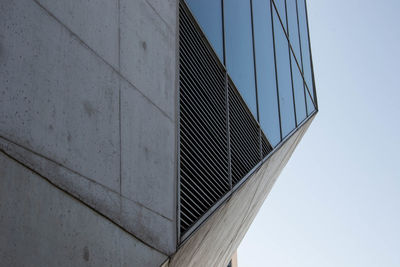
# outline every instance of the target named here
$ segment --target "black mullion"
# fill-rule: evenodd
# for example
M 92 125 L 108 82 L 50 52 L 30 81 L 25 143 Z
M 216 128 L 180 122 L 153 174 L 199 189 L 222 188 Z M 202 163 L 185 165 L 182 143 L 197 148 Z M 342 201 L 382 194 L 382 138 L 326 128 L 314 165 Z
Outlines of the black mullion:
M 224 0 L 221 0 L 221 5 L 222 21 L 222 30 L 223 46 L 223 64 L 225 67 L 226 69 L 226 56 L 225 39 L 225 26 L 224 9 Z
M 290 35 L 290 31 L 288 21 L 287 2 L 287 0 L 285 0 L 285 4 L 286 22 L 287 34 L 288 48 L 288 52 L 290 68 L 291 79 L 292 91 L 293 105 L 294 109 L 295 127 L 299 126 L 298 125 L 297 120 L 296 107 L 295 98 L 294 87 L 293 74 L 292 65 L 291 52 Z
M 316 92 L 315 83 L 314 70 L 312 57 L 311 46 L 310 35 L 308 17 L 308 13 L 306 0 L 304 0 L 305 8 L 305 12 L 307 28 L 308 40 L 310 57 L 311 69 L 312 74 L 313 90 L 314 96 L 313 103 L 315 107 L 313 107 L 317 110 L 318 110 L 318 106 Z
M 253 60 L 254 70 L 255 87 L 256 101 L 256 110 L 257 112 L 256 117 L 258 122 L 260 121 L 259 118 L 259 111 L 258 92 L 257 77 L 256 58 L 255 46 L 254 29 L 253 9 L 253 2 L 254 1 L 250 0 L 251 22 L 252 36 Z
M 272 1 L 273 5 L 275 9 L 276 14 L 278 18 L 279 22 L 281 25 L 283 29 L 283 31 L 285 35 L 288 40 L 289 48 L 292 52 L 297 65 L 298 65 L 297 59 L 295 55 L 294 51 L 289 40 L 289 37 L 284 25 L 283 24 L 282 20 L 278 12 L 278 10 L 276 6 L 275 5 L 274 1 Z M 301 74 L 303 78 L 303 79 L 305 83 L 304 72 L 304 71 L 302 71 Z M 313 102 L 314 102 L 312 97 L 311 96 L 312 102 Z M 306 90 L 309 91 L 307 86 Z M 296 3 L 296 8 L 297 6 L 297 1 Z M 311 94 L 310 91 L 309 94 Z M 315 107 L 315 104 L 313 103 L 314 105 Z M 300 69 L 300 66 L 299 67 Z
M 276 83 L 277 97 L 278 109 L 279 119 L 280 137 L 280 141 L 282 141 L 282 137 L 281 114 L 280 110 L 279 93 L 278 76 L 277 72 L 276 57 L 275 37 L 274 27 L 273 10 L 273 5 L 272 0 L 270 0 L 270 7 L 271 19 L 272 35 L 273 39 L 274 57 L 275 73 Z
M 306 110 L 306 115 L 308 118 L 309 114 L 308 111 L 307 98 L 305 86 L 304 70 L 303 61 L 302 49 L 301 38 L 299 21 L 298 6 L 298 0 L 296 0 L 296 8 L 297 20 L 298 32 L 299 44 L 300 52 L 301 68 L 303 83 L 304 98 Z
M 233 189 L 232 177 L 231 156 L 231 151 L 230 130 L 230 121 L 229 117 L 230 117 L 229 95 L 229 89 L 228 76 L 226 64 L 226 44 L 225 29 L 225 25 L 224 8 L 225 10 L 224 0 L 221 0 L 222 23 L 222 27 L 223 47 L 223 63 L 225 67 L 225 77 L 224 81 L 225 83 L 224 87 L 225 91 L 225 95 L 226 99 L 225 98 L 226 106 L 226 122 L 227 142 L 227 146 L 228 168 L 229 191 Z

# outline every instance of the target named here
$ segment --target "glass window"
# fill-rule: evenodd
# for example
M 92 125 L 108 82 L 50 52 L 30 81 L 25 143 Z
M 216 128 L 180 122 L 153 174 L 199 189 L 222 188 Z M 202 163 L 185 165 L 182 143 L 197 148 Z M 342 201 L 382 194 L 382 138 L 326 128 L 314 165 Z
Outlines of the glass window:
M 222 9 L 220 0 L 185 0 L 188 6 L 192 12 L 207 38 L 210 42 L 219 58 L 223 63 L 223 41 L 222 18 Z
M 286 21 L 286 15 L 285 0 L 274 0 L 274 2 L 276 6 L 278 13 L 281 19 L 283 25 L 286 31 L 287 28 Z M 277 19 L 277 23 L 279 22 Z
M 307 103 L 307 107 L 308 115 L 310 115 L 315 109 L 315 107 L 313 103 L 312 99 L 310 95 L 311 95 L 311 90 L 309 90 L 309 89 L 306 84 L 304 86 L 306 95 Z M 310 92 L 309 94 L 308 91 L 310 91 Z
M 314 98 L 312 75 L 311 63 L 310 50 L 308 35 L 308 29 L 306 13 L 306 4 L 304 0 L 298 0 L 298 14 L 299 18 L 300 38 L 301 44 L 302 60 L 302 64 L 304 76 L 307 85 L 312 98 Z M 311 99 L 307 99 L 307 107 L 310 114 L 315 108 L 312 103 Z M 307 96 L 309 94 L 306 92 Z M 305 97 L 308 98 L 308 96 Z
M 305 96 L 305 92 L 303 84 L 303 79 L 299 68 L 295 61 L 293 54 L 291 53 L 292 72 L 295 101 L 296 114 L 297 122 L 299 125 L 306 117 L 306 107 Z
M 286 0 L 287 7 L 288 21 L 288 32 L 290 43 L 295 54 L 296 59 L 297 59 L 299 63 L 301 59 L 300 47 L 298 29 L 296 4 L 297 0 Z
M 290 43 L 292 47 L 291 58 L 291 65 L 292 71 L 293 87 L 295 99 L 295 105 L 297 122 L 298 124 L 304 120 L 306 116 L 306 110 L 305 93 L 303 85 L 303 79 L 301 75 L 301 72 L 298 67 L 297 63 L 301 64 L 301 55 L 299 35 L 298 27 L 297 12 L 297 0 L 286 0 L 287 15 L 288 23 L 288 32 Z
M 230 76 L 255 117 L 257 117 L 257 109 L 255 83 L 254 68 L 253 51 L 252 34 L 251 17 L 250 0 L 225 0 L 224 3 L 225 34 L 226 58 L 226 66 Z
M 282 136 L 285 137 L 289 133 L 295 128 L 295 120 L 294 113 L 293 94 L 291 80 L 290 64 L 289 57 L 289 52 L 288 41 L 281 25 L 278 22 L 277 12 L 273 12 L 273 19 L 275 43 L 276 64 L 276 68 L 278 80 L 279 96 L 280 114 L 281 120 Z
M 278 103 L 275 70 L 274 57 L 273 42 L 270 1 L 260 0 L 253 0 L 253 14 L 254 36 L 256 60 L 257 80 L 260 125 L 272 146 L 276 146 L 281 140 L 280 132 L 279 117 Z

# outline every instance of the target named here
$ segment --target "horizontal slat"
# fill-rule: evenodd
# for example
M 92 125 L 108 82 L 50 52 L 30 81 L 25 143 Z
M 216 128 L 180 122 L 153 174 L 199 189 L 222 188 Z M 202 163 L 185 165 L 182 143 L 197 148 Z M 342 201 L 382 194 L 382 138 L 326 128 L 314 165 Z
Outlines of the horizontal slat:
M 230 149 L 231 153 L 232 182 L 234 185 L 240 181 L 261 159 L 260 144 L 260 132 L 258 128 L 258 125 L 254 118 L 245 104 L 237 90 L 231 81 L 229 81 L 229 111 L 230 133 L 230 139 L 231 145 Z
M 249 173 L 264 156 L 271 152 L 272 148 L 266 138 L 240 94 L 227 74 L 225 69 L 205 38 L 183 1 L 180 1 L 179 18 L 179 111 L 180 181 L 180 234 L 183 235 L 197 222 L 225 195 L 232 189 L 232 185 L 236 184 Z

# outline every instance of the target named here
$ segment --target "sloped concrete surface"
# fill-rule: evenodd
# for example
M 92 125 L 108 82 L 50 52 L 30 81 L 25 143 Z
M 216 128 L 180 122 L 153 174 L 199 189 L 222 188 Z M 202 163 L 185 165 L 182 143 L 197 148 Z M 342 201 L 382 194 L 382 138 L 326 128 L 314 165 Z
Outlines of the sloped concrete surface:
M 168 257 L 146 245 L 112 222 L 48 182 L 38 175 L 4 154 L 0 152 L 0 241 L 0 266 L 7 266 L 151 266 L 160 266 Z
M 288 161 L 298 143 L 311 123 L 313 117 L 305 124 L 284 143 L 282 147 L 271 156 L 226 202 L 222 204 L 178 250 L 169 263 L 169 267 L 211 266 L 222 267 L 228 265 L 229 261 L 236 250 L 267 196 L 280 173 Z
M 43 155 L 85 176 L 89 177 L 113 190 L 119 190 L 119 152 L 118 75 L 99 58 L 81 44 L 77 37 L 71 36 L 70 32 L 33 1 L 29 0 L 5 0 L 0 2 L 0 33 L 1 37 L 0 74 L 0 135 Z

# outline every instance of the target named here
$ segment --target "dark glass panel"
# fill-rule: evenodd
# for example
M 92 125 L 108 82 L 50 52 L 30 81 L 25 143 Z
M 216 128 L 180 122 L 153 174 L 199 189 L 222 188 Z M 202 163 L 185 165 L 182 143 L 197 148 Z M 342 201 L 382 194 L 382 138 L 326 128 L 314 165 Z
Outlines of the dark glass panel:
M 278 81 L 279 95 L 279 99 L 281 122 L 282 134 L 283 138 L 295 128 L 295 120 L 294 113 L 293 94 L 291 80 L 289 54 L 288 41 L 282 27 L 278 22 L 278 18 L 276 12 L 273 12 L 274 24 L 275 49 L 276 57 L 276 64 Z
M 191 11 L 200 25 L 207 38 L 210 42 L 222 63 L 223 61 L 223 41 L 222 18 L 222 8 L 220 0 L 186 0 L 186 2 Z
M 251 17 L 250 0 L 225 0 L 224 3 L 225 35 L 226 57 L 226 66 L 230 76 L 255 117 L 257 117 L 257 109 L 254 70 L 253 49 L 252 36 Z
M 300 35 L 302 55 L 302 65 L 303 69 L 304 77 L 312 98 L 314 98 L 313 88 L 311 63 L 310 50 L 308 35 L 308 30 L 306 14 L 306 8 L 305 4 L 306 4 L 304 0 L 298 0 L 298 13 L 299 19 Z M 310 98 L 307 102 L 307 106 L 309 113 L 314 109 L 315 109 Z
M 303 79 L 299 68 L 295 61 L 293 54 L 291 52 L 292 72 L 295 100 L 296 116 L 298 124 L 302 122 L 306 117 L 306 110 L 305 93 L 303 85 Z
M 253 0 L 253 13 L 254 35 L 256 60 L 257 80 L 259 112 L 260 125 L 272 146 L 276 146 L 281 140 L 280 134 L 279 115 L 276 82 L 274 58 L 273 41 L 271 16 L 270 1 L 260 0 Z

